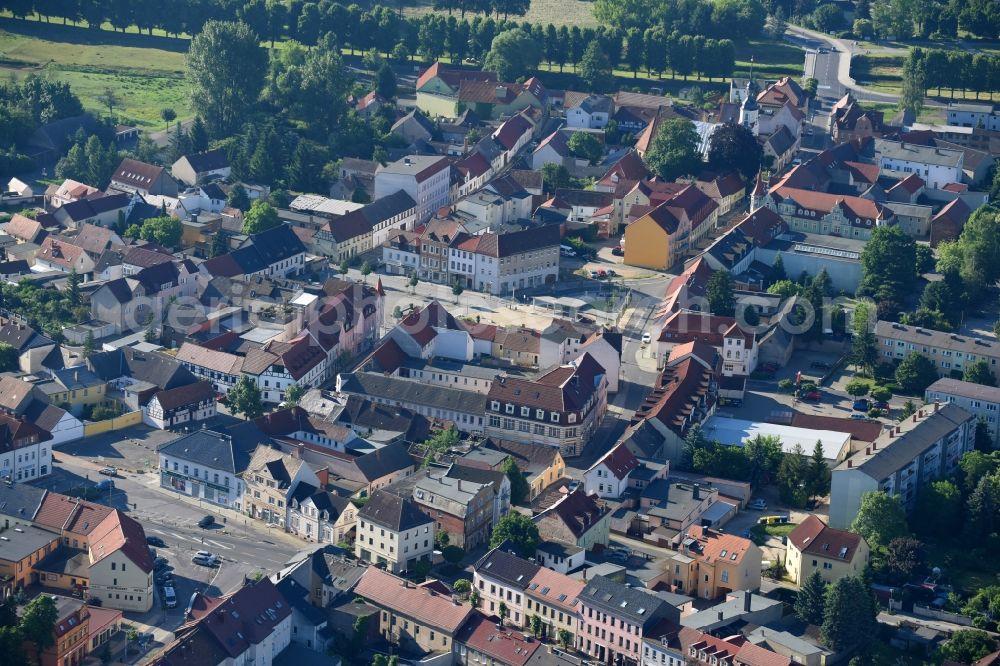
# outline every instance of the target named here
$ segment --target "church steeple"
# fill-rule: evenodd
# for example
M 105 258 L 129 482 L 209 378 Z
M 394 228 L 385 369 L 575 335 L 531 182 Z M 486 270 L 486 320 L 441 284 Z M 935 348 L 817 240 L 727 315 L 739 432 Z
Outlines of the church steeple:
M 740 116 L 740 123 L 749 129 L 756 135 L 758 134 L 758 122 L 759 108 L 756 100 L 758 93 L 758 89 L 753 77 L 753 56 L 751 56 L 749 78 L 746 86 L 744 98 L 741 105 Z

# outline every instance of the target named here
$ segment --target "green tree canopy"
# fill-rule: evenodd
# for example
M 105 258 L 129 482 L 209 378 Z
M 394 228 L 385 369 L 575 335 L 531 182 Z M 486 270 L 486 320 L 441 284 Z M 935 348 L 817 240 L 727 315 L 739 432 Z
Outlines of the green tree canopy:
M 796 597 L 794 608 L 795 615 L 802 621 L 812 625 L 819 625 L 823 623 L 826 601 L 826 590 L 827 586 L 818 570 L 813 570 L 812 574 L 802 583 Z
M 140 229 L 140 236 L 143 240 L 155 242 L 167 248 L 175 248 L 179 245 L 183 229 L 181 221 L 177 218 L 166 216 L 155 217 L 144 221 Z
M 699 151 L 700 138 L 692 122 L 682 118 L 674 118 L 660 123 L 655 136 L 645 156 L 646 165 L 657 175 L 664 180 L 673 181 L 682 176 L 697 172 L 701 165 L 701 155 Z
M 996 386 L 996 378 L 991 370 L 988 362 L 984 360 L 979 360 L 965 366 L 963 377 L 964 381 L 978 384 L 986 386 Z
M 20 630 L 25 640 L 34 644 L 38 660 L 40 664 L 42 651 L 55 644 L 55 624 L 58 618 L 58 613 L 55 603 L 50 595 L 43 594 L 36 597 L 25 606 L 22 613 L 20 623 Z
M 943 643 L 938 650 L 938 655 L 941 659 L 961 664 L 972 664 L 996 650 L 997 646 L 997 641 L 986 632 L 978 629 L 963 629 L 955 632 L 950 639 Z
M 271 204 L 266 201 L 261 199 L 257 199 L 252 204 L 249 211 L 246 212 L 244 217 L 243 232 L 247 234 L 254 234 L 262 232 L 277 226 L 281 223 L 276 210 Z
M 501 82 L 512 82 L 524 77 L 537 68 L 542 56 L 541 47 L 532 35 L 523 29 L 517 28 L 502 32 L 493 39 L 491 47 L 483 63 L 483 69 L 496 73 Z
M 186 58 L 187 68 L 186 77 L 191 90 L 192 105 L 204 120 L 210 133 L 215 136 L 225 136 L 238 129 L 244 119 L 255 109 L 268 67 L 268 56 L 260 45 L 260 38 L 243 22 L 212 21 L 206 23 L 200 32 L 191 41 Z
M 940 538 L 952 533 L 954 526 L 960 523 L 962 506 L 962 495 L 960 489 L 952 480 L 945 479 L 932 482 L 919 487 L 916 504 L 912 517 L 911 525 L 916 533 L 925 538 Z
M 872 232 L 871 237 L 865 244 L 861 257 L 862 271 L 862 279 L 858 289 L 858 296 L 870 296 L 880 303 L 900 303 L 912 292 L 916 282 L 916 256 L 915 241 L 898 226 L 877 226 Z
M 736 171 L 747 181 L 753 179 L 760 169 L 763 152 L 760 144 L 750 129 L 741 124 L 727 123 L 717 128 L 711 135 L 709 142 L 708 162 L 710 167 L 719 171 Z
M 13 372 L 19 370 L 19 355 L 17 349 L 7 343 L 0 343 L 0 372 Z
M 573 155 L 587 160 L 592 164 L 596 164 L 600 159 L 603 153 L 602 145 L 595 135 L 589 132 L 576 131 L 572 134 L 568 142 L 568 146 Z
M 729 271 L 719 270 L 712 273 L 707 286 L 706 296 L 711 314 L 718 316 L 731 317 L 735 315 L 736 304 L 733 280 Z
M 613 86 L 614 81 L 611 63 L 607 55 L 599 42 L 595 40 L 588 45 L 579 64 L 579 74 L 590 90 L 597 92 L 605 92 Z
M 507 457 L 502 464 L 501 469 L 510 481 L 511 489 L 511 503 L 516 505 L 521 504 L 527 499 L 530 492 L 530 488 L 526 479 L 523 473 L 518 467 L 512 457 Z
M 241 414 L 247 419 L 255 419 L 263 414 L 261 391 L 253 379 L 247 375 L 242 375 L 226 396 L 226 403 L 232 414 Z
M 923 394 L 924 390 L 939 377 L 933 361 L 917 351 L 911 351 L 903 359 L 895 371 L 895 379 L 905 393 Z
M 522 558 L 535 557 L 536 549 L 540 539 L 538 529 L 534 522 L 526 516 L 516 511 L 511 511 L 496 524 L 491 535 L 490 548 L 495 548 L 507 541 Z
M 893 539 L 906 536 L 908 532 L 906 517 L 898 498 L 890 496 L 884 492 L 878 491 L 870 491 L 862 495 L 858 512 L 849 530 L 862 536 L 873 550 L 886 548 Z
M 821 627 L 821 634 L 825 645 L 838 652 L 847 652 L 863 648 L 878 635 L 877 610 L 871 590 L 857 577 L 846 576 L 831 585 L 827 591 L 823 623 Z

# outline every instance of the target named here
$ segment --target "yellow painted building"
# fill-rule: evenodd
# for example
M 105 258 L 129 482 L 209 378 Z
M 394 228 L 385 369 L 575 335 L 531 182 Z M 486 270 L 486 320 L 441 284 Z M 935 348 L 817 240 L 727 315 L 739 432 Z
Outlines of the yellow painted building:
M 748 539 L 715 531 L 695 525 L 687 531 L 688 540 L 671 556 L 662 579 L 670 584 L 675 592 L 705 599 L 713 599 L 724 596 L 736 590 L 756 590 L 760 588 L 762 553 L 761 549 Z
M 624 263 L 633 266 L 658 270 L 667 270 L 681 259 L 688 248 L 690 232 L 690 228 L 672 214 L 667 207 L 661 205 L 628 225 L 625 230 Z
M 848 531 L 829 527 L 814 515 L 810 515 L 789 534 L 785 560 L 785 565 L 789 576 L 797 585 L 801 585 L 811 576 L 814 571 L 818 571 L 825 582 L 832 583 L 846 576 L 857 576 L 861 574 L 868 561 L 870 553 L 868 544 L 861 536 Z

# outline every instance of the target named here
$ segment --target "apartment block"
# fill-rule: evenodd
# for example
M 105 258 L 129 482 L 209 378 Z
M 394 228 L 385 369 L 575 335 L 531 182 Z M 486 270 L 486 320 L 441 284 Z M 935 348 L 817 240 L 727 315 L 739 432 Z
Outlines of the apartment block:
M 876 324 L 874 331 L 879 352 L 879 357 L 883 360 L 901 359 L 913 351 L 921 353 L 933 362 L 942 376 L 947 376 L 953 371 L 961 373 L 967 365 L 981 360 L 986 361 L 995 377 L 998 375 L 997 365 L 1000 360 L 1000 344 L 991 340 L 880 320 Z
M 920 409 L 909 418 L 884 433 L 870 445 L 835 468 L 832 473 L 830 511 L 830 527 L 847 530 L 857 514 L 863 495 L 868 492 L 884 492 L 899 499 L 904 509 L 908 511 L 913 508 L 919 487 L 934 480 L 947 476 L 955 470 L 962 455 L 973 449 L 976 419 L 974 415 L 955 404 L 932 404 Z
M 926 403 L 951 403 L 956 404 L 985 422 L 990 434 L 993 448 L 1000 448 L 1000 428 L 998 428 L 998 419 L 1000 419 L 1000 388 L 982 385 L 949 378 L 941 378 L 926 389 L 924 399 Z

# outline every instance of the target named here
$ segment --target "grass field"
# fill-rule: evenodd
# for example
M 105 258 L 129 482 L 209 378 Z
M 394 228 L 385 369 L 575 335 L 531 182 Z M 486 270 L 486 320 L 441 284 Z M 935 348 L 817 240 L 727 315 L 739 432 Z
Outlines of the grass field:
M 191 115 L 183 77 L 186 41 L 101 31 L 92 31 L 58 25 L 0 19 L 0 74 L 20 78 L 32 73 L 69 83 L 87 110 L 103 112 L 107 110 L 100 98 L 106 88 L 111 88 L 120 101 L 116 113 L 122 120 L 149 129 L 160 129 L 163 124 L 159 117 L 160 109 L 169 106 L 183 119 Z
M 904 56 L 886 53 L 873 53 L 852 59 L 851 68 L 851 76 L 861 85 L 874 91 L 896 94 L 901 93 L 904 62 Z M 977 100 L 976 94 L 970 91 L 955 90 L 954 100 Z M 944 102 L 952 100 L 951 91 L 946 88 L 941 91 L 942 95 L 938 98 L 936 89 L 928 90 L 929 96 L 936 97 Z M 1000 98 L 1000 93 L 983 94 L 977 98 L 983 101 L 988 101 Z

